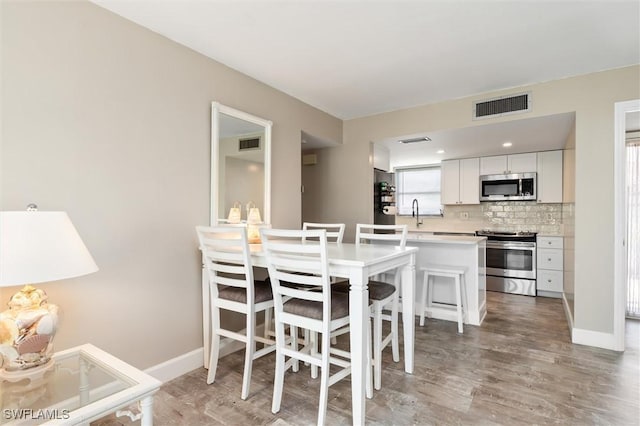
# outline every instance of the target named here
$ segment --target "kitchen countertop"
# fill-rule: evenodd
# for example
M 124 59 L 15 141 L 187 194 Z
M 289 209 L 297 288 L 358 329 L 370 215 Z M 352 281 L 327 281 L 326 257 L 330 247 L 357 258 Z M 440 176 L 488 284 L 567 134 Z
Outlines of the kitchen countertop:
M 418 233 L 412 231 L 408 233 L 407 240 L 409 242 L 441 243 L 454 244 L 472 244 L 474 245 L 486 240 L 486 237 L 481 237 L 462 235 L 434 235 L 426 232 Z

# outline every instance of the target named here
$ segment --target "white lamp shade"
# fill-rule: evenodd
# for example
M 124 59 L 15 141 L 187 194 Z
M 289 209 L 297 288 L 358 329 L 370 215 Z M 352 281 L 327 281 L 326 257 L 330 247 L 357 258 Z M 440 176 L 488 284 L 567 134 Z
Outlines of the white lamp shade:
M 0 286 L 4 287 L 53 281 L 75 277 L 95 272 L 98 268 L 91 255 L 65 212 L 13 211 L 9 212 L 0 212 Z
M 260 213 L 258 208 L 253 207 L 249 209 L 248 217 L 247 219 L 247 223 L 254 224 L 258 224 L 262 222 L 261 218 Z

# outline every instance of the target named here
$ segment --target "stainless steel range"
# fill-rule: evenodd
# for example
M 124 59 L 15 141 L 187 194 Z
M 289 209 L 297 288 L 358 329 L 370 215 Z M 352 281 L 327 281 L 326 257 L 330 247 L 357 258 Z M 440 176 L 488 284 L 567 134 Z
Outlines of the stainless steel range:
M 476 232 L 476 236 L 487 236 L 486 253 L 486 278 L 487 290 L 526 295 L 536 296 L 536 232 L 500 232 L 483 230 Z

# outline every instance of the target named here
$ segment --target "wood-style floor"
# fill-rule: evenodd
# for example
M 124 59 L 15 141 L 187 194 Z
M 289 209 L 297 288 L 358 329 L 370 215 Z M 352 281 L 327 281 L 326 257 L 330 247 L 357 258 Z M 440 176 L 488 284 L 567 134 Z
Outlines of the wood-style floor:
M 640 322 L 627 320 L 627 350 L 623 353 L 571 344 L 568 327 L 560 300 L 488 292 L 488 314 L 481 327 L 465 326 L 463 335 L 457 334 L 455 322 L 431 320 L 423 327 L 416 326 L 415 372 L 412 376 L 404 373 L 402 363 L 392 363 L 390 348 L 385 351 L 382 390 L 375 392 L 372 400 L 367 400 L 366 423 L 374 425 L 509 425 L 532 424 L 589 425 L 640 425 Z M 299 373 L 288 372 L 285 378 L 282 407 L 278 414 L 271 414 L 274 360 L 273 354 L 254 362 L 250 397 L 245 401 L 240 399 L 244 352 L 238 352 L 220 360 L 216 383 L 206 385 L 206 370 L 199 369 L 163 385 L 155 397 L 154 420 L 156 425 L 310 425 L 316 424 L 319 380 L 310 379 L 309 368 L 302 366 Z M 332 386 L 329 392 L 328 425 L 350 424 L 350 381 L 346 379 Z M 100 426 L 130 424 L 126 418 L 120 419 L 111 416 L 95 423 Z

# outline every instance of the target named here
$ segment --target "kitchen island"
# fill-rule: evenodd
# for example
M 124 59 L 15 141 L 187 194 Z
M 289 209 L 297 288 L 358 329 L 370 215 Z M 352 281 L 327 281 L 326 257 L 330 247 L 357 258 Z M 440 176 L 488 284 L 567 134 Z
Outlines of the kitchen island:
M 416 257 L 416 285 L 415 298 L 416 315 L 419 315 L 420 302 L 426 289 L 423 283 L 423 272 L 419 269 L 428 263 L 435 264 L 462 266 L 467 268 L 465 276 L 465 284 L 462 297 L 465 308 L 464 319 L 464 324 L 480 325 L 486 315 L 486 279 L 485 275 L 486 261 L 486 238 L 467 235 L 435 235 L 429 232 L 419 232 L 412 230 L 408 233 L 407 245 L 418 247 L 419 251 Z M 441 277 L 433 277 L 433 301 L 431 307 L 426 307 L 426 317 L 452 321 L 456 321 L 455 298 L 454 286 Z

